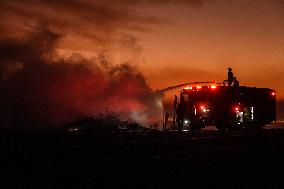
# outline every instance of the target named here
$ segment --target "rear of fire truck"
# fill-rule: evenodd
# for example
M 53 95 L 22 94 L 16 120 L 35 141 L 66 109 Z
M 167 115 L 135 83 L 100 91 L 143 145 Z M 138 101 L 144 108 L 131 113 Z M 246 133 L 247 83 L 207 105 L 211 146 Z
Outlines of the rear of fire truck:
M 183 89 L 180 94 L 180 101 L 176 109 L 177 119 L 177 127 L 179 130 L 184 129 L 200 129 L 206 126 L 212 126 L 214 125 L 220 130 L 235 128 L 248 128 L 257 129 L 262 127 L 266 124 L 276 121 L 276 93 L 273 89 L 263 88 L 244 87 L 244 86 L 239 87 L 221 86 L 211 85 L 209 86 L 190 86 Z

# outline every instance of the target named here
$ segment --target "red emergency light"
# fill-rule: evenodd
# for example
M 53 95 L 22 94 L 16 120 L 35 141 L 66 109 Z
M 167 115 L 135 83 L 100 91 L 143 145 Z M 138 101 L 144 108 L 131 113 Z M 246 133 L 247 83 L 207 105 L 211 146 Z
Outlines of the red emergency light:
M 205 88 L 209 88 L 215 90 L 213 89 L 217 89 L 217 86 L 215 85 L 211 85 L 213 86 L 205 86 L 201 87 L 203 86 L 197 86 L 195 87 L 189 86 L 182 89 L 186 90 L 199 91 L 200 89 Z
M 239 112 L 240 108 L 239 107 L 235 107 L 234 110 L 237 112 Z

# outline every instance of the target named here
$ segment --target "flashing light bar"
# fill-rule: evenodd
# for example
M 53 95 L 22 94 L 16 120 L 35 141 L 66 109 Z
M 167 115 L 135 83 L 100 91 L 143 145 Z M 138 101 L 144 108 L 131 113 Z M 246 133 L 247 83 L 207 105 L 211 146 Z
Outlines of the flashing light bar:
M 206 88 L 217 89 L 217 86 L 215 85 L 211 85 L 213 86 L 205 86 L 201 87 L 203 86 L 197 86 L 195 87 L 189 86 L 182 89 L 187 90 L 191 90 L 196 91 L 194 90 L 199 91 L 198 89 Z M 275 93 L 274 94 L 275 96 Z

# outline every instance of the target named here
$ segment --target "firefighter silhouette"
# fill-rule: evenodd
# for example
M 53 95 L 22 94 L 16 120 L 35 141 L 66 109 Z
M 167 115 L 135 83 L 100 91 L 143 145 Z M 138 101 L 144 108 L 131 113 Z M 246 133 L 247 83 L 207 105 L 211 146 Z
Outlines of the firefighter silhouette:
M 234 80 L 233 71 L 232 73 L 232 68 L 228 68 L 228 76 L 227 80 L 224 80 L 223 82 L 224 86 L 226 82 L 227 84 L 228 82 L 228 86 L 232 86 L 232 84 Z
M 234 82 L 233 86 L 235 87 L 239 87 L 239 81 L 235 78 L 237 77 L 233 77 L 233 82 Z

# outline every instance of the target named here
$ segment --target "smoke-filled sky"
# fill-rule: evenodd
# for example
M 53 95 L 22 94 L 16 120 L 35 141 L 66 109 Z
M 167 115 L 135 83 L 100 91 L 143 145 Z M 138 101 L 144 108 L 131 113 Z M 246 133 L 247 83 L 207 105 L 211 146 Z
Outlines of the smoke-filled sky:
M 141 71 L 150 87 L 154 89 L 160 89 L 168 86 L 191 81 L 223 81 L 226 77 L 226 68 L 231 66 L 241 85 L 273 88 L 277 90 L 279 98 L 284 98 L 284 4 L 282 0 L 169 0 L 48 0 L 11 0 L 0 2 L 1 61 L 0 72 L 2 79 L 7 79 L 20 70 L 29 62 L 38 61 L 38 59 L 31 58 L 35 53 L 40 54 L 40 60 L 46 60 L 46 56 L 53 55 L 48 60 L 60 57 L 65 64 L 67 58 L 74 57 L 74 53 L 86 59 L 90 59 L 104 55 L 112 65 L 125 64 L 136 67 Z M 34 39 L 33 35 L 38 36 L 42 29 L 49 34 Z M 32 40 L 37 40 L 34 43 L 39 45 L 27 45 Z M 52 60 L 51 62 L 58 64 L 60 60 Z M 46 39 L 49 37 L 56 38 L 56 40 Z M 31 70 L 37 73 L 37 68 Z M 7 50 L 7 46 L 12 48 Z
M 9 1 L 1 1 L 1 33 L 5 32 L 8 35 L 21 35 L 34 26 L 40 21 L 63 35 L 58 50 L 63 53 L 81 52 L 88 56 L 92 56 L 100 51 L 108 52 L 114 61 L 131 61 L 142 69 L 145 73 L 149 83 L 155 88 L 160 88 L 177 83 L 195 80 L 211 80 L 222 81 L 226 76 L 226 68 L 230 65 L 242 84 L 272 87 L 278 90 L 280 96 L 284 98 L 284 89 L 282 85 L 284 81 L 283 67 L 284 57 L 284 4 L 282 0 L 160 0 L 142 0 L 138 1 L 126 0 L 59 0 L 55 1 L 45 0 L 11 0 Z

